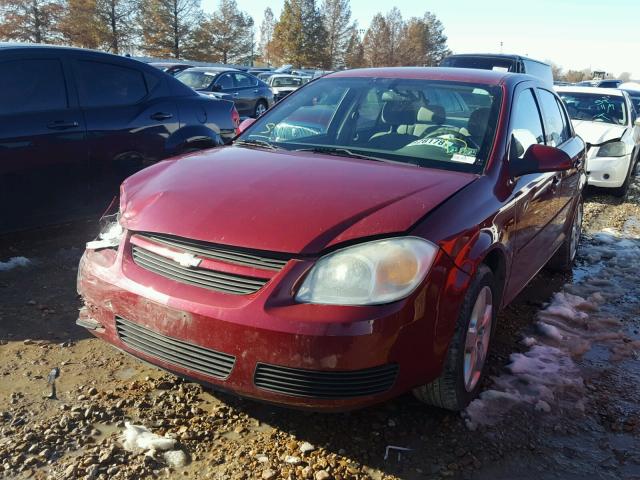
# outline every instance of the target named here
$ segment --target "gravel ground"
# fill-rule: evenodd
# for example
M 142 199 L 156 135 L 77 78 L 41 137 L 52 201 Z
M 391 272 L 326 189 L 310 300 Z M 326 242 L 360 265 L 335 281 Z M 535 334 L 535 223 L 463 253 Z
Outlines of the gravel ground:
M 149 478 L 290 479 L 455 479 L 640 478 L 640 343 L 636 345 L 638 314 L 637 281 L 628 285 L 628 291 L 607 297 L 593 308 L 600 312 L 592 318 L 615 317 L 625 329 L 625 334 L 592 343 L 589 350 L 573 356 L 580 389 L 557 388 L 546 408 L 524 402 L 507 405 L 503 396 L 491 407 L 498 420 L 470 428 L 469 417 L 425 407 L 410 395 L 371 408 L 344 414 L 319 414 L 283 409 L 207 390 L 142 363 L 91 337 L 74 323 L 80 303 L 74 288 L 77 265 L 84 243 L 95 236 L 95 219 L 0 238 L 0 262 L 23 255 L 31 262 L 0 273 L 0 472 L 4 478 L 127 479 Z M 614 199 L 598 191 L 587 192 L 585 208 L 585 235 L 574 275 L 564 276 L 542 272 L 500 317 L 485 387 L 487 391 L 498 391 L 502 379 L 513 372 L 513 354 L 527 354 L 529 348 L 521 339 L 536 334 L 536 320 L 555 292 L 585 286 L 596 277 L 616 280 L 617 290 L 625 290 L 619 264 L 607 270 L 611 256 L 591 254 L 605 241 L 595 233 L 612 230 L 637 242 L 640 213 L 640 182 L 635 182 L 627 200 Z M 126 422 L 147 427 L 152 433 L 174 439 L 170 453 L 125 450 L 122 435 Z M 48 374 L 59 367 L 56 400 L 49 399 Z M 624 360 L 613 361 L 610 353 L 624 346 Z M 387 449 L 391 446 L 404 447 L 406 451 Z

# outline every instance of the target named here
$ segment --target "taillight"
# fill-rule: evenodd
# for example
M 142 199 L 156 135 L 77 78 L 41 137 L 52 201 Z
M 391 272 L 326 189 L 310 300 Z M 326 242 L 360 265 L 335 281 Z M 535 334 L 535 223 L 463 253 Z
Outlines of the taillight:
M 236 136 L 240 134 L 239 124 L 240 126 L 240 116 L 235 106 L 233 106 L 231 114 L 236 133 Z

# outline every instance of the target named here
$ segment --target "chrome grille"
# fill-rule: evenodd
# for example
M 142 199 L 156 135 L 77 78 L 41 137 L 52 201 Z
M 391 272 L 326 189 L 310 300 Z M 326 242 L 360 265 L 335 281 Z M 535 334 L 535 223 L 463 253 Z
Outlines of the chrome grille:
M 232 371 L 235 361 L 235 357 L 231 355 L 202 347 L 166 336 L 120 317 L 116 316 L 115 319 L 118 336 L 128 346 L 140 352 L 172 364 L 181 367 L 220 379 L 226 379 Z
M 264 279 L 220 272 L 203 268 L 183 266 L 171 259 L 157 254 L 136 245 L 132 245 L 132 254 L 134 262 L 141 267 L 175 281 L 226 293 L 242 295 L 256 292 L 267 283 L 269 279 Z
M 293 396 L 331 399 L 332 398 L 346 398 L 371 395 L 381 393 L 391 388 L 396 378 L 398 370 L 398 364 L 390 364 L 362 370 L 350 371 L 318 371 L 292 368 L 274 365 L 259 363 L 256 368 L 254 375 L 254 382 L 257 387 L 277 393 Z
M 280 255 L 271 253 L 268 257 L 264 255 L 237 249 L 224 248 L 216 245 L 201 241 L 182 238 L 164 234 L 150 233 L 138 233 L 136 235 L 144 239 L 188 252 L 201 257 L 213 259 L 245 266 L 275 270 L 279 271 L 283 268 L 289 259 L 286 255 Z

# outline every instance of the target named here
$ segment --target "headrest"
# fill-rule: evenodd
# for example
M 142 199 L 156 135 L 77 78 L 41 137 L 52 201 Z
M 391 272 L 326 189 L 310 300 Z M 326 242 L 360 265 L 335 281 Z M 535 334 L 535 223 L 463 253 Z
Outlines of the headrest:
M 381 116 L 381 120 L 385 123 L 391 125 L 413 124 L 416 118 L 418 109 L 417 105 L 413 102 L 404 100 L 400 101 L 396 100 L 392 100 L 385 103 L 382 109 Z
M 427 107 L 420 107 L 417 114 L 417 123 L 427 123 L 444 124 L 446 119 L 446 114 L 445 110 L 442 106 L 438 105 L 430 105 Z
M 479 108 L 472 112 L 469 118 L 467 129 L 471 135 L 478 138 L 483 137 L 486 130 L 488 120 L 490 112 L 490 108 L 483 107 Z

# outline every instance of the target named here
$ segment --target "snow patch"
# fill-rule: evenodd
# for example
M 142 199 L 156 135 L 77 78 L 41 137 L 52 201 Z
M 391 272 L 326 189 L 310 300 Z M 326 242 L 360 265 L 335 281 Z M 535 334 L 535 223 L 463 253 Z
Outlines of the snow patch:
M 8 261 L 4 262 L 0 262 L 0 271 L 8 271 L 13 269 L 17 267 L 25 267 L 30 266 L 32 262 L 28 258 L 21 256 L 16 257 L 11 257 Z
M 627 295 L 637 296 L 638 285 L 637 272 L 640 261 L 640 240 L 628 231 L 620 232 L 606 229 L 592 237 L 581 256 L 586 272 L 578 271 L 578 282 L 565 285 L 537 315 L 534 334 L 524 337 L 521 343 L 530 349 L 524 353 L 513 353 L 504 373 L 492 378 L 492 388 L 480 394 L 463 413 L 467 427 L 473 431 L 481 425 L 493 425 L 501 421 L 507 413 L 515 407 L 523 407 L 545 415 L 557 409 L 583 410 L 584 384 L 577 363 L 596 343 L 609 348 L 609 362 L 630 358 L 640 358 L 640 340 L 629 338 L 619 317 L 619 305 L 610 311 L 611 304 L 617 304 Z

